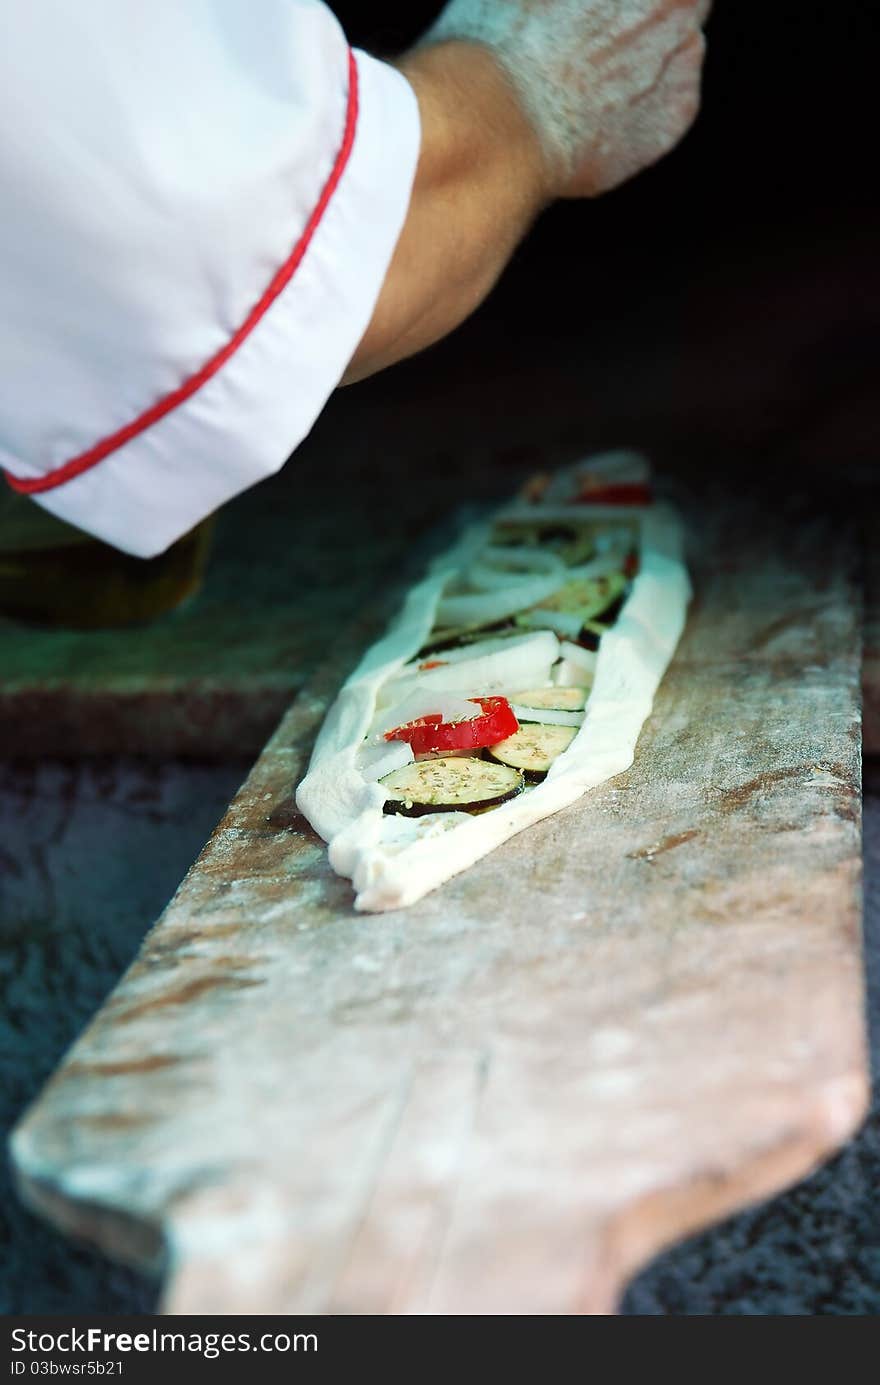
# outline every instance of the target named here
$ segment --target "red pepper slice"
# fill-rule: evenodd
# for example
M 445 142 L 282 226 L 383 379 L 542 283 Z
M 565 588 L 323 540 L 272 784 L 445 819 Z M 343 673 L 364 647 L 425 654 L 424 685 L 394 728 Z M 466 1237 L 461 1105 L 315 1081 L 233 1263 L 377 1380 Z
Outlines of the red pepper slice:
M 384 733 L 386 741 L 400 740 L 409 742 L 415 755 L 456 750 L 476 750 L 496 744 L 513 734 L 518 729 L 519 723 L 507 699 L 498 696 L 470 699 L 481 707 L 482 715 L 458 722 L 443 723 L 439 714 L 430 714 Z
M 576 504 L 586 504 L 632 506 L 644 506 L 652 504 L 651 488 L 643 483 L 628 483 L 606 484 L 596 481 L 587 480 L 571 503 Z
M 640 567 L 639 553 L 635 550 L 631 550 L 627 555 L 623 567 L 624 575 L 628 578 L 633 578 L 638 574 Z

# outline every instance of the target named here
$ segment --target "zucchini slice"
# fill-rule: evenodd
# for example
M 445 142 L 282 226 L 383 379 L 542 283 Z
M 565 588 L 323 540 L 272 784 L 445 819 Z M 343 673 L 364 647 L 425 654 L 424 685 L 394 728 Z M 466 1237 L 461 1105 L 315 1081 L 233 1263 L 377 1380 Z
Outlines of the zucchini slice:
M 394 771 L 379 781 L 389 795 L 384 807 L 385 812 L 416 816 L 432 812 L 461 810 L 473 812 L 497 806 L 515 797 L 524 789 L 523 775 L 514 767 L 474 757 L 454 757 L 450 756 L 416 762 Z
M 553 595 L 542 602 L 515 615 L 516 624 L 530 629 L 549 628 L 559 637 L 581 643 L 583 632 L 587 631 L 587 647 L 594 648 L 590 629 L 595 623 L 610 624 L 620 611 L 627 594 L 628 580 L 623 573 L 618 572 L 604 576 L 571 580 Z
M 533 689 L 510 694 L 509 701 L 527 708 L 539 710 L 572 711 L 580 711 L 585 708 L 588 695 L 588 691 L 585 687 L 572 685 Z
M 522 771 L 526 778 L 533 781 L 544 777 L 557 757 L 568 749 L 577 733 L 578 728 L 554 725 L 528 723 L 521 726 L 512 736 L 490 748 L 487 753 L 502 764 Z
M 601 617 L 605 621 L 607 612 L 615 604 L 625 591 L 628 580 L 622 572 L 604 576 L 584 578 L 567 583 L 553 596 L 547 598 L 534 609 L 538 612 L 545 610 L 561 612 L 578 616 L 583 624 Z

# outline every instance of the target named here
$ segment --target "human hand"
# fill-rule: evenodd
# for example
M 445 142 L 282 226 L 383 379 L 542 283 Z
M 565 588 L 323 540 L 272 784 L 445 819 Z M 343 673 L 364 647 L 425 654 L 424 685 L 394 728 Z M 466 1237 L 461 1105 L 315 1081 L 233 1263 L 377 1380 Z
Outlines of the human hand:
M 554 196 L 591 197 L 615 187 L 668 153 L 688 130 L 698 110 L 704 43 L 701 27 L 708 15 L 712 0 L 451 0 L 422 42 L 462 39 L 488 46 L 511 81 L 523 109 L 538 134 L 547 164 L 548 184 Z

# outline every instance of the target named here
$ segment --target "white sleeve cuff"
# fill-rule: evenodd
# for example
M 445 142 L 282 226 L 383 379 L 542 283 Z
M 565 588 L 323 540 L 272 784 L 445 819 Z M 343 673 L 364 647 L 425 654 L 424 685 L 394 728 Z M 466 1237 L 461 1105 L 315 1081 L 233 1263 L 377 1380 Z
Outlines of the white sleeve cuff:
M 130 554 L 153 557 L 228 499 L 279 469 L 312 426 L 341 377 L 367 327 L 407 213 L 420 144 L 418 105 L 410 85 L 397 70 L 359 51 L 352 56 L 345 131 L 339 131 L 340 153 L 308 225 L 291 233 L 298 238 L 288 260 L 267 286 L 262 298 L 219 353 L 152 408 L 66 466 L 47 472 L 29 459 L 3 455 L 10 482 L 54 514 Z

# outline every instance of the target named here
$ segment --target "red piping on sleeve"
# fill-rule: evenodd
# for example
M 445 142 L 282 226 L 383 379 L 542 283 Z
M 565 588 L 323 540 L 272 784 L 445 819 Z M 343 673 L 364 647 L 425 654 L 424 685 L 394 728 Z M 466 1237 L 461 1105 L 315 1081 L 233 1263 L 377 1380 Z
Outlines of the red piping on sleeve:
M 74 479 L 135 438 L 191 397 L 222 368 L 248 337 L 295 274 L 331 200 L 348 162 L 354 141 L 358 115 L 358 70 L 353 52 L 349 51 L 348 68 L 348 99 L 343 141 L 331 173 L 305 229 L 288 257 L 237 331 L 218 352 L 180 386 L 153 405 L 131 422 L 49 473 L 39 477 L 26 479 L 5 473 L 9 485 L 17 492 L 31 494 L 47 491 Z

